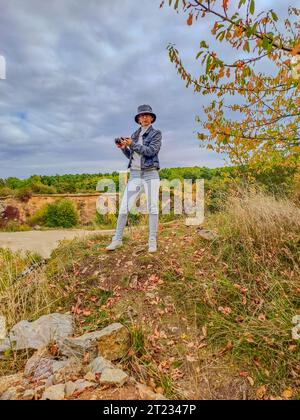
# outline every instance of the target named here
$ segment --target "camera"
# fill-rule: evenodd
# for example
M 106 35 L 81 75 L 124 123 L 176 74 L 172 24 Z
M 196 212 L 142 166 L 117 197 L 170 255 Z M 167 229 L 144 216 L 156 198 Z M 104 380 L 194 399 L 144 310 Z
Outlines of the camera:
M 120 145 L 123 143 L 121 142 L 125 139 L 122 137 L 118 138 L 115 138 L 115 144 Z

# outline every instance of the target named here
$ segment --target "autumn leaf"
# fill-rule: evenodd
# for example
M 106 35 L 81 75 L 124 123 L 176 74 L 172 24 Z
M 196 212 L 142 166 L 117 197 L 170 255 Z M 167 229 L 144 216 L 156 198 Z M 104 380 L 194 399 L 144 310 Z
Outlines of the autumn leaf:
M 287 389 L 282 392 L 282 397 L 286 399 L 289 399 L 293 397 L 293 390 L 290 388 Z
M 186 355 L 186 360 L 189 362 L 196 362 L 198 359 L 193 356 L 189 355 Z
M 223 6 L 224 10 L 228 10 L 228 6 L 229 0 L 223 0 Z
M 292 55 L 295 55 L 299 53 L 300 51 L 300 43 L 296 45 L 291 52 Z
M 253 387 L 254 385 L 254 381 L 252 377 L 248 376 L 247 379 L 251 386 Z
M 193 15 L 191 14 L 189 14 L 189 16 L 187 20 L 187 23 L 190 27 L 193 23 Z
M 91 311 L 89 310 L 83 310 L 82 314 L 85 316 L 90 316 L 91 315 Z
M 219 351 L 219 355 L 221 356 L 225 354 L 227 351 L 232 349 L 233 347 L 233 343 L 230 341 L 228 341 L 226 347 L 225 347 Z
M 232 309 L 229 307 L 225 307 L 225 308 L 221 306 L 219 308 L 218 306 L 218 311 L 224 314 L 225 315 L 230 315 L 232 313 Z
M 244 317 L 240 315 L 236 317 L 235 320 L 237 323 L 242 323 L 244 321 Z
M 249 372 L 245 371 L 243 371 L 238 374 L 242 377 L 248 377 L 249 376 Z
M 267 389 L 265 385 L 264 385 L 260 387 L 256 390 L 256 395 L 258 399 L 263 399 L 265 396 L 267 392 Z

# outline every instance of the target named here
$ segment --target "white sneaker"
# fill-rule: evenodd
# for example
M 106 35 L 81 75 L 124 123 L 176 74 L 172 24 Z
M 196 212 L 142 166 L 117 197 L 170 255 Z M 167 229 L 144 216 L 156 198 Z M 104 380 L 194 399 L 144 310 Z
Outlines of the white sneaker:
M 111 244 L 106 247 L 106 250 L 112 251 L 116 249 L 121 247 L 123 245 L 122 241 L 120 241 L 112 240 Z
M 148 252 L 151 253 L 153 253 L 157 251 L 157 243 L 153 241 L 152 240 L 149 244 Z

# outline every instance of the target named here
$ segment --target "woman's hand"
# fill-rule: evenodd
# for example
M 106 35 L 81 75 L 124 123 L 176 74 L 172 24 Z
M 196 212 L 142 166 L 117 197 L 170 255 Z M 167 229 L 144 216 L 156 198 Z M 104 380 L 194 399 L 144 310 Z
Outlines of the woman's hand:
M 130 146 L 132 144 L 132 140 L 129 136 L 129 138 L 124 138 L 123 142 L 121 143 L 124 144 L 126 145 L 124 146 Z
M 130 146 L 131 142 L 132 144 L 132 139 L 130 138 L 121 138 L 123 139 L 121 143 L 122 144 L 116 144 L 117 147 L 123 149 L 128 146 Z

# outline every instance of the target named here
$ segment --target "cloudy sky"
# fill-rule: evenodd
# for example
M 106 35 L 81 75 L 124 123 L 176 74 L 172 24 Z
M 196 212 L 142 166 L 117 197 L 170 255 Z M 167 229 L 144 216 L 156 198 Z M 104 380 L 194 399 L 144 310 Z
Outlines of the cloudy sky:
M 196 134 L 200 127 L 195 121 L 195 115 L 203 115 L 202 108 L 208 99 L 186 88 L 168 57 L 167 46 L 169 42 L 176 44 L 183 60 L 193 72 L 200 75 L 200 66 L 193 60 L 198 51 L 199 41 L 207 37 L 208 25 L 203 22 L 190 26 L 186 25 L 186 15 L 177 13 L 169 7 L 159 8 L 160 0 L 0 0 L 0 54 L 6 59 L 6 80 L 0 80 L 0 177 L 16 176 L 22 178 L 35 174 L 93 173 L 126 170 L 128 161 L 119 149 L 114 146 L 113 139 L 119 136 L 130 136 L 138 127 L 134 121 L 137 106 L 145 103 L 151 105 L 158 118 L 153 127 L 162 130 L 163 142 L 160 154 L 161 167 L 196 166 L 216 167 L 224 165 L 224 159 L 215 153 L 199 147 Z M 274 8 L 274 2 L 267 0 L 259 0 L 260 7 Z M 275 2 L 285 9 L 286 1 Z

